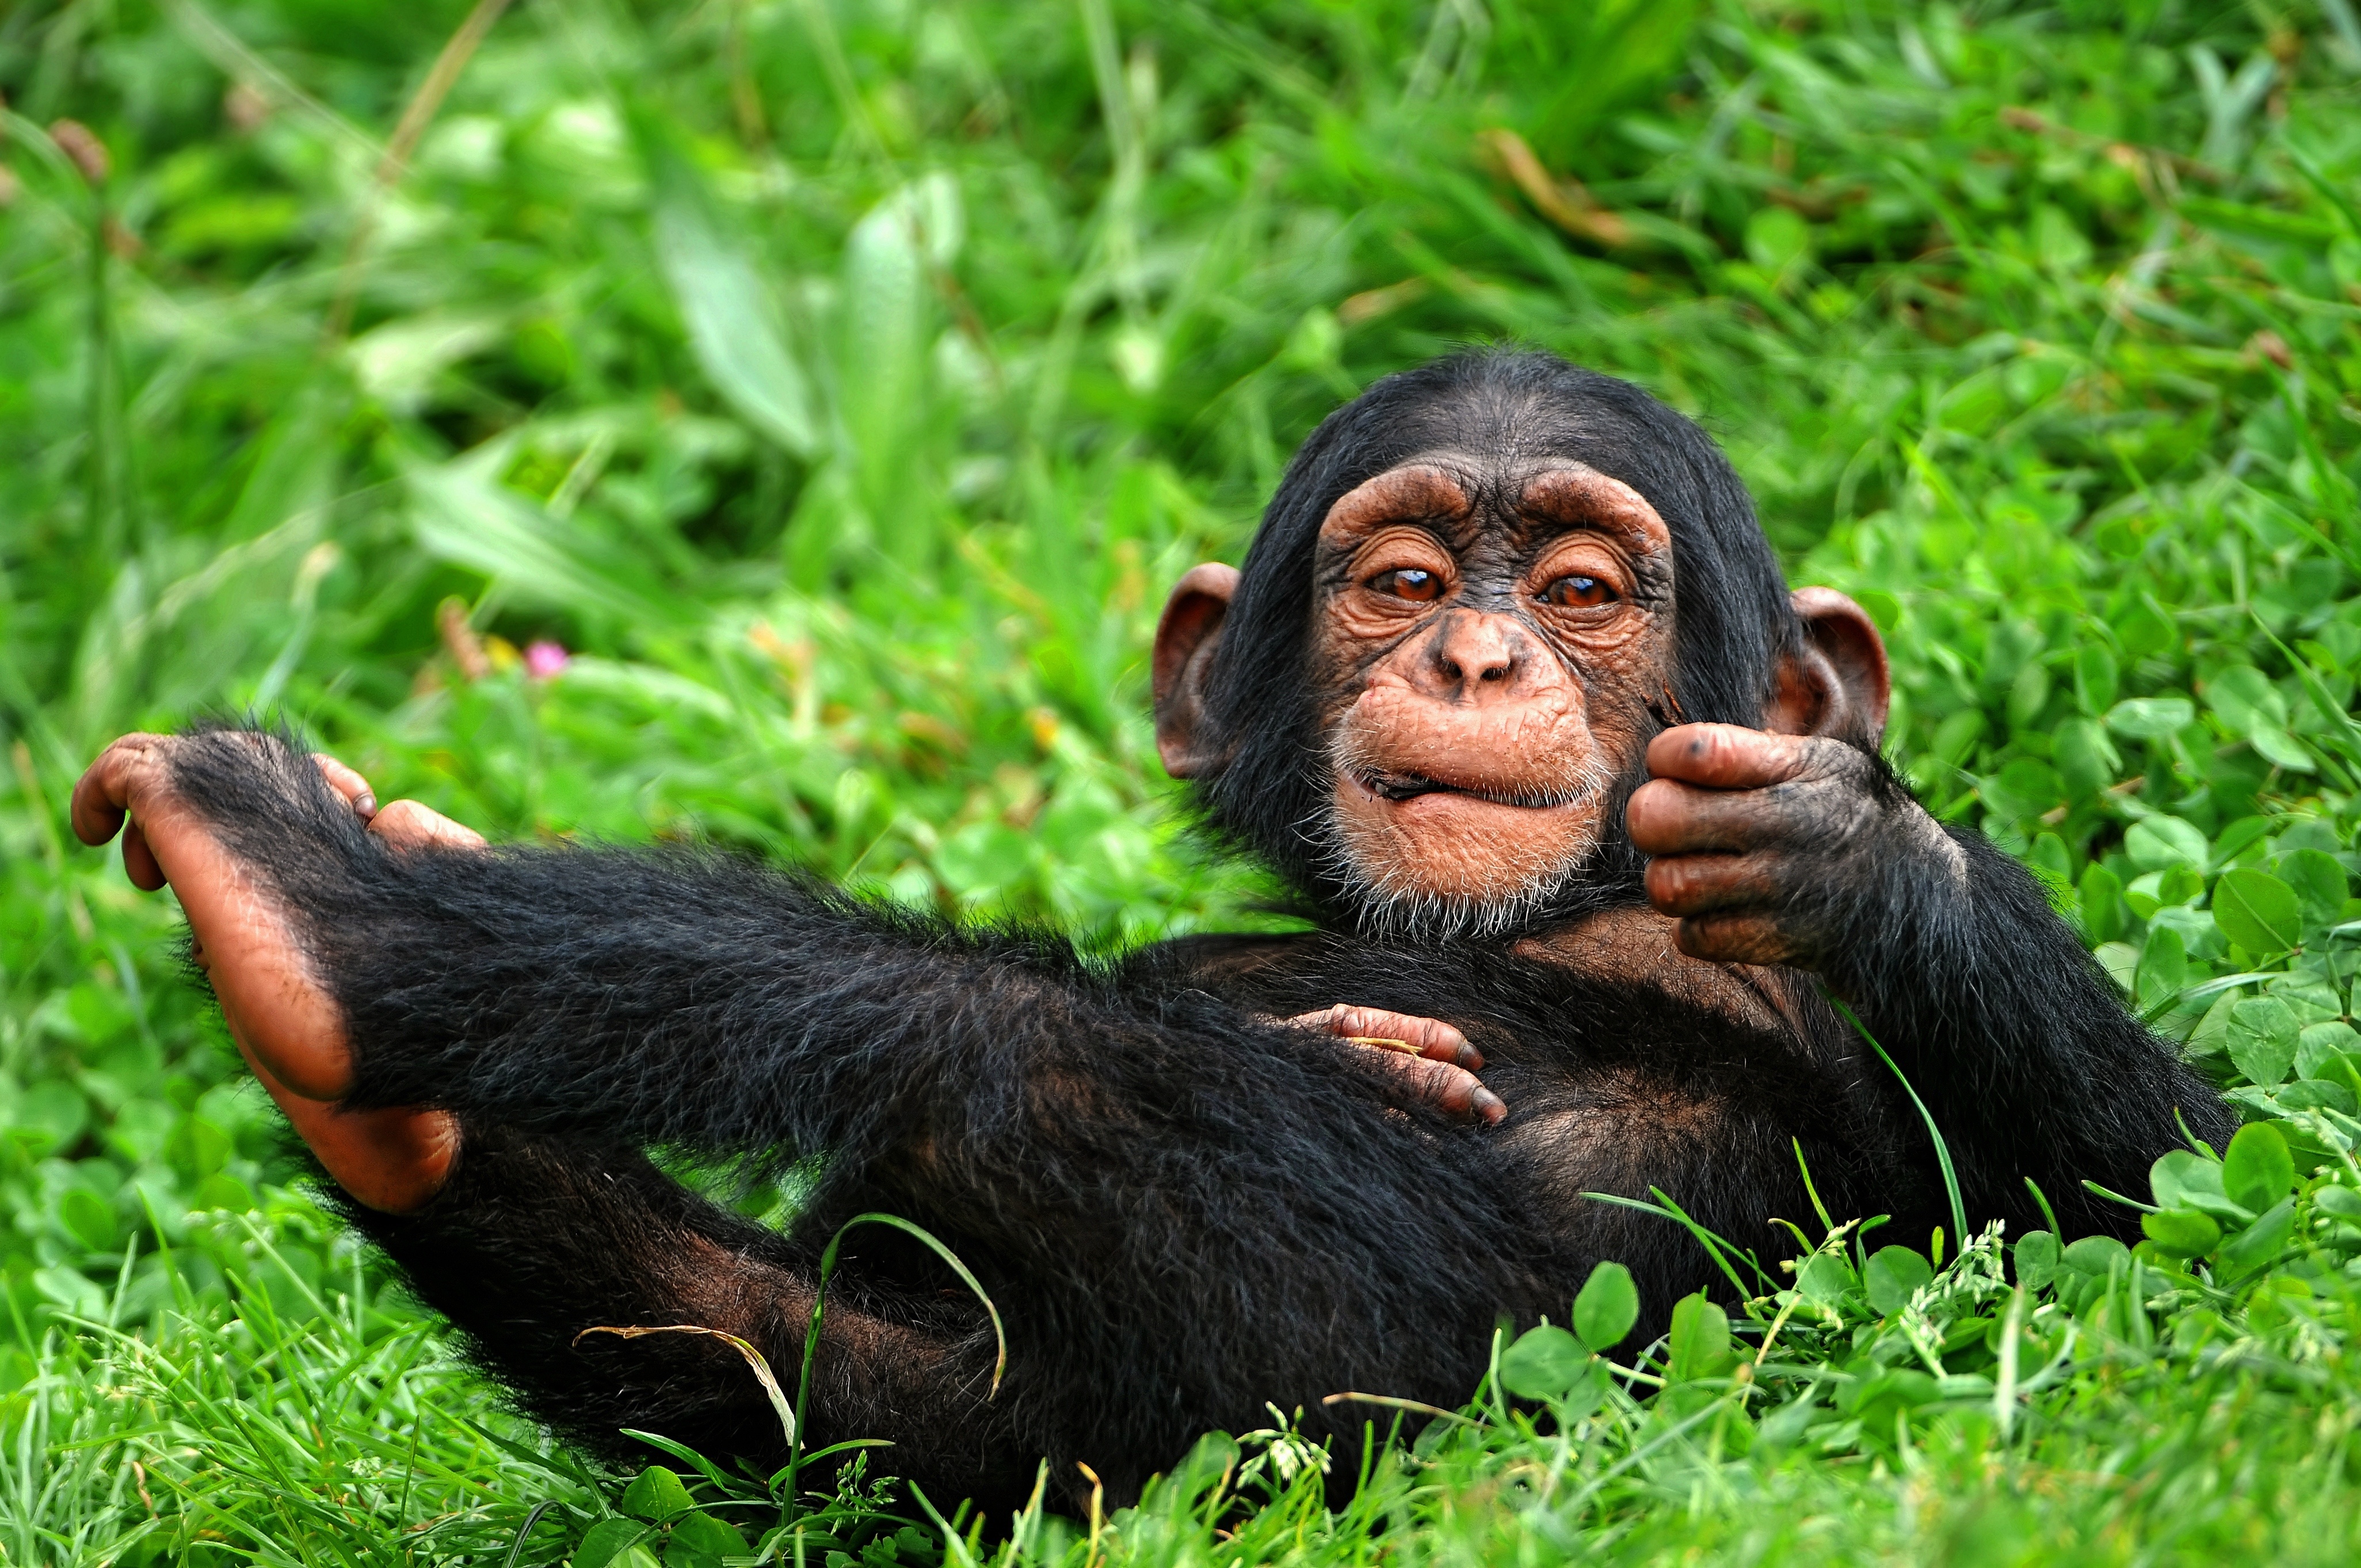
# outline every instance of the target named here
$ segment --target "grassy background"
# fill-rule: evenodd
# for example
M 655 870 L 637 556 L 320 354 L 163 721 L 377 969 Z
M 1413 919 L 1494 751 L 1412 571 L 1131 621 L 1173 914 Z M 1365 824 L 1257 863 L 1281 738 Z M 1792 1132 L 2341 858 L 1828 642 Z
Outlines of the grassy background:
M 2351 1028 L 2361 620 L 2361 27 L 2349 2 L 2021 5 L 1373 4 L 705 0 L 699 4 L 72 0 L 0 16 L 0 1546 L 22 1563 L 550 1561 L 706 1563 L 797 1518 L 812 1563 L 1433 1559 L 2349 1562 L 2361 1541 L 2361 1377 L 2349 1360 L 2361 1246 L 2361 1039 Z M 1575 1341 L 1533 1341 L 1470 1419 L 1378 1464 L 1353 1510 L 1332 1516 L 1284 1428 L 1203 1449 L 1148 1505 L 1105 1528 L 1033 1517 L 962 1545 L 916 1501 L 792 1499 L 676 1459 L 697 1499 L 583 1471 L 509 1417 L 289 1180 L 273 1119 L 175 971 L 173 913 L 63 834 L 64 791 L 112 734 L 220 707 L 283 710 L 372 775 L 496 834 L 709 835 L 950 911 L 1045 916 L 1101 945 L 1257 919 L 1255 878 L 1193 853 L 1148 745 L 1143 652 L 1164 587 L 1195 560 L 1236 557 L 1288 452 L 1324 411 L 1377 376 L 1460 342 L 1512 336 L 1635 378 L 1703 421 L 1730 446 L 1797 580 L 1833 582 L 1872 608 L 1897 656 L 1893 747 L 1932 806 L 2025 854 L 2136 998 L 2265 1124 L 2221 1166 L 2159 1170 L 2143 1248 L 1840 1235 L 1792 1277 L 1771 1261 L 1733 1343 L 1700 1310 L 1609 1388 Z

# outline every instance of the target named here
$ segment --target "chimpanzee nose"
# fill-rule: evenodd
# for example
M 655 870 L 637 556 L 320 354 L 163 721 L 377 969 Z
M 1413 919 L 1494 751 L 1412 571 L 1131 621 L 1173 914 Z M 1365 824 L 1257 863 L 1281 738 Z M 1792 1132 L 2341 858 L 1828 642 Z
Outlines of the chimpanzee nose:
M 1418 663 L 1430 695 L 1448 699 L 1478 701 L 1509 693 L 1525 659 L 1522 633 L 1509 618 L 1464 609 L 1447 612 L 1431 635 L 1425 656 Z

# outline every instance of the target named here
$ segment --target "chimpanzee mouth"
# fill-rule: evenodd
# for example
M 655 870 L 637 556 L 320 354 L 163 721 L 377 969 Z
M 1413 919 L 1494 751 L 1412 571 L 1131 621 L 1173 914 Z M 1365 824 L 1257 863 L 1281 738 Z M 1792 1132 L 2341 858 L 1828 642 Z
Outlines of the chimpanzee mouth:
M 1422 774 L 1366 767 L 1349 769 L 1349 776 L 1362 788 L 1384 800 L 1399 803 L 1431 795 L 1450 795 L 1499 806 L 1527 809 L 1552 809 L 1578 804 L 1594 793 L 1595 785 L 1589 778 L 1576 780 L 1563 787 L 1546 790 L 1519 789 L 1490 789 L 1446 783 Z

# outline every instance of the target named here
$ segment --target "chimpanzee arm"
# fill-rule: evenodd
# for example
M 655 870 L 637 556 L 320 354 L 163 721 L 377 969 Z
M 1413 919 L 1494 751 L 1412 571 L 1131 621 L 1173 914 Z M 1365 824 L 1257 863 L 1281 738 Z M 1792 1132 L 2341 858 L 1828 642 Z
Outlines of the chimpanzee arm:
M 1819 967 L 1832 992 L 1848 1002 L 1923 1096 L 1959 1162 L 1972 1222 L 1994 1214 L 2038 1223 L 2021 1181 L 2036 1180 L 2070 1232 L 2136 1233 L 2137 1213 L 2088 1192 L 2085 1179 L 2143 1199 L 2155 1157 L 2183 1144 L 2180 1123 L 2220 1150 L 2238 1124 L 2235 1113 L 2155 1034 L 2140 1023 L 2025 868 L 1972 830 L 1941 829 L 1950 853 L 1913 862 L 1897 858 L 1860 892 L 1849 938 L 1836 942 Z
M 1773 735 L 1699 724 L 1660 735 L 1647 755 L 1656 779 L 1633 796 L 1630 818 L 1634 843 L 1657 858 L 1647 873 L 1652 901 L 1682 920 L 1683 948 L 1704 958 L 1795 965 L 1817 971 L 1893 1057 L 1931 1112 L 1958 1165 L 1971 1221 L 2003 1215 L 2016 1228 L 2043 1222 L 2021 1182 L 2037 1180 L 2070 1232 L 2133 1230 L 2137 1216 L 2086 1192 L 2085 1179 L 2137 1197 L 2155 1157 L 2183 1144 L 2175 1113 L 2219 1148 L 2235 1125 L 2235 1116 L 2160 1038 L 2136 1020 L 2027 871 L 1977 834 L 1938 825 L 1875 752 L 1842 740 Z

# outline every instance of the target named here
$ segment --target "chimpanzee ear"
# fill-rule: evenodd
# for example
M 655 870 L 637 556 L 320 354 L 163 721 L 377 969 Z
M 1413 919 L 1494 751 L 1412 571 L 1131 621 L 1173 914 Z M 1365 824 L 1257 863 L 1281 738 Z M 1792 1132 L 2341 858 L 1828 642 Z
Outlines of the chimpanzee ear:
M 1153 706 L 1159 754 L 1169 774 L 1180 780 L 1218 773 L 1228 759 L 1206 751 L 1203 734 L 1204 687 L 1220 633 L 1239 579 L 1236 568 L 1211 562 L 1192 568 L 1180 580 L 1167 603 L 1156 634 L 1152 661 Z
M 1782 660 L 1774 692 L 1765 707 L 1764 729 L 1780 733 L 1828 736 L 1876 746 L 1883 740 L 1891 694 L 1890 667 L 1881 636 L 1868 614 L 1850 598 L 1828 587 L 1810 587 L 1795 590 L 1790 600 L 1804 630 L 1803 651 Z

